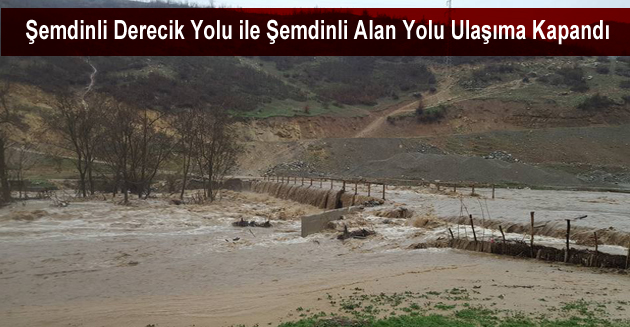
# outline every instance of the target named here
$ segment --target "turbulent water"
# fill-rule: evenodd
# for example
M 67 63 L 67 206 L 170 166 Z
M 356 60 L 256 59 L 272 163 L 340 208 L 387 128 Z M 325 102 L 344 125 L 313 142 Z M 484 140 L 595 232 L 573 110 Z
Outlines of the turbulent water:
M 417 244 L 449 238 L 448 225 L 434 219 L 439 215 L 456 215 L 462 205 L 457 197 L 428 190 L 388 189 L 385 206 L 368 208 L 337 222 L 337 228 L 364 228 L 376 231 L 376 235 L 363 239 L 337 240 L 338 232 L 330 231 L 301 238 L 299 216 L 321 212 L 315 207 L 270 197 L 265 194 L 228 192 L 222 201 L 209 205 L 173 205 L 166 199 L 134 202 L 130 207 L 102 200 L 70 202 L 68 207 L 52 207 L 52 201 L 30 201 L 0 210 L 0 288 L 4 291 L 0 304 L 0 319 L 12 326 L 118 326 L 158 324 L 172 326 L 208 325 L 217 326 L 278 322 L 299 305 L 314 307 L 328 301 L 317 301 L 328 293 L 364 287 L 376 292 L 442 290 L 480 282 L 487 297 L 505 294 L 527 310 L 541 309 L 535 296 L 544 296 L 552 301 L 568 301 L 567 294 L 608 299 L 612 295 L 622 298 L 628 294 L 614 289 L 627 287 L 627 277 L 576 271 L 563 272 L 549 264 L 528 260 L 501 259 L 442 248 L 413 250 Z M 498 190 L 496 201 L 487 200 L 492 218 L 528 220 L 529 206 L 536 206 L 537 216 L 558 219 L 588 209 L 589 216 L 622 230 L 627 222 L 621 218 L 628 199 L 622 195 L 579 193 L 559 193 L 558 199 L 545 192 Z M 403 206 L 415 212 L 414 218 L 384 218 L 382 213 Z M 231 226 L 241 218 L 261 223 L 270 220 L 272 228 Z M 511 287 L 517 279 L 543 286 L 532 288 L 530 296 L 521 296 L 525 289 Z M 498 236 L 497 231 L 476 227 L 476 233 L 485 239 Z M 449 225 L 461 237 L 470 237 L 471 231 L 468 227 Z M 561 245 L 562 239 L 540 236 L 536 241 Z M 478 198 L 464 197 L 468 210 L 474 210 Z M 509 239 L 523 239 L 523 233 L 507 233 Z M 615 251 L 619 248 L 600 246 L 600 250 Z M 529 199 L 529 204 L 516 205 L 520 199 Z M 553 299 L 558 288 L 562 294 Z M 488 190 L 478 190 L 484 197 Z M 599 217 L 599 209 L 607 215 Z M 360 186 L 359 193 L 368 191 Z

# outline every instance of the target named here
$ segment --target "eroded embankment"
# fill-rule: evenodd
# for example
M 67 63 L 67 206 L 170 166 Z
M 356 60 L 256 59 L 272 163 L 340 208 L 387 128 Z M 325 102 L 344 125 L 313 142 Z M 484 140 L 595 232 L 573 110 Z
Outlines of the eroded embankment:
M 474 241 L 462 239 L 453 239 L 451 245 L 452 248 L 464 250 L 489 253 L 519 257 L 534 257 L 540 260 L 571 263 L 588 267 L 595 267 L 625 269 L 627 264 L 627 257 L 622 255 L 616 255 L 586 250 L 571 249 L 567 257 L 566 250 L 536 245 L 531 247 L 525 243 L 508 242 L 504 243 L 483 241 Z
M 610 229 L 595 229 L 578 226 L 571 226 L 571 230 L 570 239 L 581 245 L 587 245 L 591 246 L 595 245 L 594 234 L 596 231 L 599 244 L 616 245 L 626 247 L 630 244 L 630 233 L 622 232 Z M 527 225 L 503 221 L 486 219 L 482 220 L 476 219 L 474 222 L 475 226 L 483 227 L 488 229 L 499 230 L 501 227 L 505 233 L 531 234 L 531 226 Z M 566 224 L 563 222 L 554 222 L 548 221 L 535 224 L 534 229 L 535 235 L 540 235 L 563 239 L 566 238 Z M 470 220 L 466 217 L 452 217 L 443 219 L 449 222 L 462 225 L 470 225 Z
M 241 190 L 268 194 L 277 198 L 295 201 L 300 203 L 312 205 L 324 209 L 334 209 L 369 203 L 382 203 L 382 200 L 370 197 L 348 193 L 343 190 L 325 189 L 312 186 L 293 185 L 281 183 L 258 181 L 243 182 Z

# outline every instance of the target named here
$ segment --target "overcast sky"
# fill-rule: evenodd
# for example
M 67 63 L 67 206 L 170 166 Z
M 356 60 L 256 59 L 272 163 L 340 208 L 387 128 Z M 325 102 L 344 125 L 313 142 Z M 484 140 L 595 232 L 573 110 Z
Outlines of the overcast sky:
M 315 7 L 326 8 L 350 8 L 354 7 L 365 8 L 386 8 L 390 7 L 409 8 L 422 8 L 445 7 L 446 0 L 391 0 L 387 1 L 367 0 L 302 0 L 298 1 L 284 0 L 214 0 L 215 4 L 223 4 L 231 7 L 254 8 L 311 8 Z M 566 8 L 630 8 L 630 0 L 453 0 L 453 7 L 458 8 Z M 209 4 L 211 0 L 188 0 L 191 2 L 195 2 L 205 5 Z

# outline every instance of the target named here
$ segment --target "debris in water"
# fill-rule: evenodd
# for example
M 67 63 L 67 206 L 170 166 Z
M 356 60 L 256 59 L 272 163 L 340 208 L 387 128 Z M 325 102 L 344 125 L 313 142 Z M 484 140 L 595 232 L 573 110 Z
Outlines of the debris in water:
M 259 223 L 255 221 L 246 221 L 242 218 L 241 217 L 240 221 L 234 222 L 231 224 L 235 227 L 258 227 L 267 228 L 272 227 L 272 226 L 269 220 L 268 220 L 263 223 Z
M 245 227 L 249 226 L 249 222 L 244 220 L 245 219 L 241 218 L 240 221 L 238 221 L 231 224 L 235 227 Z
M 365 229 L 361 229 L 350 232 L 348 230 L 347 226 L 344 226 L 344 230 L 342 234 L 338 235 L 337 239 L 342 240 L 349 239 L 347 238 L 363 239 L 367 238 L 369 236 L 377 234 L 373 231 L 372 231 Z

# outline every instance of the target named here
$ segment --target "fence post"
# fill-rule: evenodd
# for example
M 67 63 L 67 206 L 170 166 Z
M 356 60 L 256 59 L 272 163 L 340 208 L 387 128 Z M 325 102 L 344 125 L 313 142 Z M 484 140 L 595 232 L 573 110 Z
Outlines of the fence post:
M 473 183 L 472 188 L 472 190 L 471 195 L 474 196 L 475 194 L 475 186 Z
M 533 212 L 530 212 L 531 220 L 531 237 L 530 244 L 532 259 L 534 256 L 534 232 L 535 234 L 534 225 L 534 218 L 535 212 L 531 211 Z
M 477 243 L 476 233 L 474 228 L 473 217 L 471 213 L 469 216 L 471 228 L 472 228 L 473 235 L 475 243 Z
M 310 186 L 314 185 L 313 184 L 313 179 L 310 179 Z
M 493 183 L 492 188 L 492 199 L 495 199 L 495 186 Z
M 453 187 L 453 192 L 456 193 L 457 191 L 457 187 L 455 184 Z
M 384 182 L 383 184 L 382 195 L 382 199 L 384 200 L 386 199 L 385 194 L 386 186 Z
M 569 218 L 566 220 L 567 224 L 566 241 L 565 264 L 566 263 L 569 261 L 570 243 L 570 227 L 571 227 Z
M 597 232 L 594 232 L 595 244 L 595 251 L 597 254 L 598 250 L 598 241 Z
M 345 191 L 346 187 L 346 181 L 344 180 L 342 180 L 342 184 L 343 182 L 342 187 L 342 191 Z
M 304 177 L 302 177 L 301 180 L 301 184 L 303 187 L 304 183 Z
M 330 182 L 330 188 L 332 191 L 333 187 L 333 179 L 331 179 Z
M 355 197 L 357 195 L 358 191 L 358 184 L 359 183 L 355 182 L 354 193 Z
M 367 184 L 368 190 L 368 197 L 372 196 L 371 195 L 371 183 L 369 183 Z

